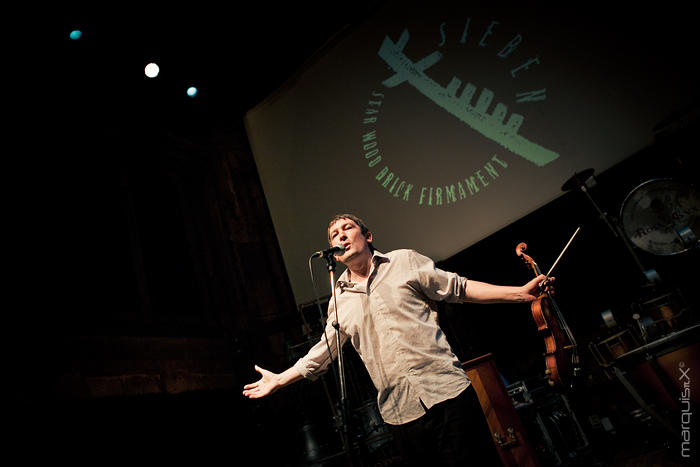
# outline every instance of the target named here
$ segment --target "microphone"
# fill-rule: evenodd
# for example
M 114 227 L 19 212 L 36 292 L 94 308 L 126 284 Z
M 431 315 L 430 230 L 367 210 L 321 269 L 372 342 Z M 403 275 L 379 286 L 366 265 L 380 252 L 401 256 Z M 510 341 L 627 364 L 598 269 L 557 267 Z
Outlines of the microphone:
M 341 255 L 345 253 L 345 247 L 342 245 L 336 245 L 336 246 L 323 250 L 315 252 L 310 258 L 315 258 L 323 256 L 323 257 L 327 257 L 331 255 Z

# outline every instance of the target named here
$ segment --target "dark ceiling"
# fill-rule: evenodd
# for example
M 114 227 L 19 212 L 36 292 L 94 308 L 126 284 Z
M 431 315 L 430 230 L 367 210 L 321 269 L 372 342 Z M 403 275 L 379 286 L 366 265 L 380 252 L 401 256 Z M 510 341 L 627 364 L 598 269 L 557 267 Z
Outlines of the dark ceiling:
M 245 6 L 180 12 L 162 9 L 119 11 L 102 10 L 98 13 L 77 9 L 72 12 L 63 12 L 55 22 L 60 44 L 58 65 L 63 89 L 70 90 L 70 100 L 75 103 L 84 102 L 93 108 L 98 100 L 103 106 L 119 113 L 145 105 L 152 111 L 159 109 L 172 118 L 184 106 L 203 108 L 206 113 L 231 118 L 239 118 L 285 82 L 332 37 L 366 17 L 381 2 L 369 1 L 330 5 L 317 1 L 289 4 L 270 4 L 263 2 Z M 161 72 L 156 79 L 145 79 L 143 68 L 150 61 L 158 62 Z M 198 86 L 199 94 L 193 99 L 186 96 L 185 91 L 191 85 Z M 69 34 L 75 28 L 84 32 L 79 41 L 69 40 Z

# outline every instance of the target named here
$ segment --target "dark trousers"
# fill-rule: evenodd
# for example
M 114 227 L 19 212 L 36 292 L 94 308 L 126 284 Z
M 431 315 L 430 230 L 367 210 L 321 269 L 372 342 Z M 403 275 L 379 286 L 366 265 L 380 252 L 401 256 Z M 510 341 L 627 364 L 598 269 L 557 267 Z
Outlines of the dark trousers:
M 502 466 L 487 424 L 474 389 L 470 386 L 455 398 L 440 403 L 428 409 L 425 415 L 414 421 L 401 425 L 387 425 L 407 466 Z

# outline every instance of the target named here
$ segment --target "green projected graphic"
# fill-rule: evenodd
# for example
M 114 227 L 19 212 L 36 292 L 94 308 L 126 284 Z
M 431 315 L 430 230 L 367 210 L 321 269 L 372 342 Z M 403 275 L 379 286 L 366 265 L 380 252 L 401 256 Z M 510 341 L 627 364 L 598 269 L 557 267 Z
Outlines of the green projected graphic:
M 395 71 L 395 75 L 381 82 L 385 87 L 392 88 L 406 81 L 433 102 L 487 138 L 497 143 L 517 155 L 539 166 L 544 166 L 558 158 L 559 154 L 521 136 L 517 133 L 524 120 L 522 115 L 513 113 L 505 124 L 504 120 L 508 109 L 503 103 L 497 102 L 492 113 L 488 115 L 487 110 L 494 98 L 494 92 L 484 87 L 474 106 L 470 104 L 477 88 L 472 84 L 467 82 L 458 98 L 456 94 L 463 82 L 455 76 L 445 88 L 441 86 L 424 73 L 442 58 L 441 52 L 436 51 L 414 63 L 402 52 L 409 39 L 409 32 L 404 29 L 397 43 L 393 43 L 387 36 L 378 51 L 379 56 Z
M 688 59 L 694 49 L 692 20 L 654 8 L 643 9 L 641 17 L 630 18 L 628 8 L 611 4 L 603 13 L 592 5 L 574 7 L 492 2 L 407 2 L 389 0 L 367 18 L 333 38 L 274 93 L 246 113 L 246 129 L 297 303 L 314 301 L 314 291 L 308 279 L 308 255 L 327 242 L 324 225 L 337 212 L 353 212 L 366 219 L 384 249 L 413 248 L 434 259 L 445 259 L 563 195 L 562 184 L 574 174 L 591 167 L 598 174 L 645 148 L 656 138 L 656 128 L 698 96 L 698 87 Z

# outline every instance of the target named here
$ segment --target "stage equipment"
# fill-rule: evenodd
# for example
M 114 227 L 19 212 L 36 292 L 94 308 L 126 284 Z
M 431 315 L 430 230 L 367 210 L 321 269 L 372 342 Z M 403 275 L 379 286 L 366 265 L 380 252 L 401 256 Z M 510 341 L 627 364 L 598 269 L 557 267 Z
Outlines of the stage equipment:
M 681 329 L 687 325 L 692 317 L 685 313 L 691 310 L 678 290 L 671 290 L 671 291 L 655 295 L 648 299 L 643 301 L 637 301 L 631 306 L 634 312 L 632 316 L 636 323 L 636 328 L 639 336 L 643 343 L 647 343 L 655 339 L 663 336 L 671 332 Z
M 619 219 L 613 219 L 599 207 L 589 192 L 587 182 L 594 179 L 594 169 L 589 168 L 573 175 L 562 186 L 563 191 L 579 189 L 583 192 L 615 237 L 620 238 L 643 276 L 646 284 L 653 284 L 661 282 L 656 270 L 645 268 L 636 253 L 633 246 L 654 255 L 672 255 L 700 247 L 698 232 L 700 228 L 700 196 L 694 187 L 668 178 L 653 179 L 639 185 L 628 194 L 622 205 Z
M 634 251 L 629 239 L 623 234 L 616 220 L 611 218 L 607 213 L 603 211 L 593 198 L 588 189 L 588 180 L 594 180 L 594 169 L 589 168 L 580 172 L 576 172 L 561 187 L 562 191 L 570 191 L 576 189 L 580 189 L 591 203 L 598 213 L 600 218 L 610 230 L 614 237 L 621 239 L 625 246 L 644 278 L 645 283 L 652 283 L 659 277 L 654 270 L 646 270 L 638 257 Z
M 585 454 L 590 444 L 566 396 L 555 387 L 551 387 L 544 378 L 535 381 L 531 388 L 523 381 L 518 381 L 507 386 L 507 392 L 529 437 L 541 463 L 550 466 L 557 466 L 562 465 Z
M 700 324 L 696 324 L 685 329 L 668 334 L 616 357 L 612 362 L 611 368 L 617 378 L 637 404 L 665 429 L 676 438 L 680 436 L 680 424 L 671 422 L 681 419 L 681 415 L 692 407 L 697 408 L 700 401 L 700 394 L 692 389 L 691 378 L 691 370 L 700 368 Z
M 349 425 L 347 387 L 345 377 L 345 368 L 342 342 L 341 344 L 339 317 L 340 313 L 337 307 L 335 284 L 335 273 L 336 261 L 332 254 L 339 253 L 344 253 L 345 248 L 336 246 L 325 250 L 313 253 L 309 258 L 308 263 L 309 270 L 311 274 L 311 278 L 316 294 L 316 301 L 321 319 L 323 315 L 315 282 L 313 278 L 312 259 L 319 257 L 323 257 L 326 261 L 326 267 L 329 274 L 329 280 L 331 292 L 331 299 L 335 312 L 335 319 L 332 324 L 335 330 L 335 343 L 337 359 L 337 373 L 334 366 L 331 349 L 331 345 L 328 341 L 324 325 L 323 337 L 326 343 L 332 367 L 337 376 L 338 389 L 340 401 L 339 402 L 340 407 L 336 416 L 340 419 L 338 424 L 344 450 L 348 456 L 353 456 Z
M 523 467 L 541 465 L 527 437 L 525 429 L 516 411 L 493 359 L 490 353 L 462 364 L 476 392 L 499 455 L 504 467 L 514 466 Z
M 612 366 L 613 361 L 618 357 L 636 348 L 640 345 L 634 334 L 629 329 L 625 329 L 597 342 L 593 341 L 588 343 L 588 347 L 598 365 L 602 368 L 607 378 L 613 380 L 615 376 Z
M 685 252 L 692 248 L 698 248 L 700 231 L 700 194 L 692 186 L 670 179 L 657 179 L 647 181 L 636 187 L 628 194 L 621 207 L 620 218 L 624 233 L 635 246 L 653 255 L 672 255 Z
M 382 450 L 386 451 L 386 445 L 392 441 L 392 436 L 386 424 L 381 417 L 377 403 L 376 398 L 363 402 L 358 408 L 354 409 L 355 415 L 358 420 L 361 427 L 360 436 L 360 440 L 370 455 Z

